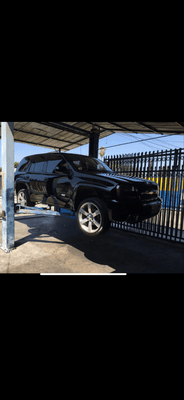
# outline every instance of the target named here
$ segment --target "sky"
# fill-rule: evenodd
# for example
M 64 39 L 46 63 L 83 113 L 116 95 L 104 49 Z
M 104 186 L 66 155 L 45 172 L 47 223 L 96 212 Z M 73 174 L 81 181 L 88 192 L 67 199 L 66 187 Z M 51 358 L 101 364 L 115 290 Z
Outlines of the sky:
M 101 146 L 105 147 L 105 156 L 117 155 L 155 151 L 159 150 L 159 151 L 167 149 L 184 148 L 184 135 L 172 135 L 165 137 L 161 135 L 152 134 L 120 133 L 119 132 L 99 140 L 99 149 Z M 20 162 L 22 158 L 28 155 L 38 154 L 50 152 L 54 151 L 53 147 L 52 149 L 41 147 L 20 143 L 14 142 L 14 162 Z M 72 150 L 68 152 L 77 154 L 88 155 L 89 151 L 89 144 L 87 144 Z M 0 167 L 2 167 L 1 140 L 0 141 Z M 141 142 L 126 144 L 129 142 L 134 142 L 143 139 L 152 139 L 154 140 L 139 141 Z M 97 158 L 101 159 L 100 154 Z M 110 147 L 115 145 L 115 147 Z

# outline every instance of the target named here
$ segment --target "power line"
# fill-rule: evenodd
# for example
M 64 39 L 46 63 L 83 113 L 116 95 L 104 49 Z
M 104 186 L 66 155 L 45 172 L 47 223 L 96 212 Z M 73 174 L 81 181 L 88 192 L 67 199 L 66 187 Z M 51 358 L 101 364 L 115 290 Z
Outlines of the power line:
M 156 149 L 158 145 L 160 147 L 161 146 L 162 147 L 166 147 L 160 144 L 160 145 L 157 144 L 156 146 L 154 145 L 149 144 L 149 145 L 146 143 L 144 143 L 142 144 L 150 148 L 151 146 L 151 148 Z M 122 133 L 123 134 L 134 137 L 135 137 L 137 136 L 128 133 L 126 134 L 127 133 Z M 117 134 L 121 136 L 121 133 L 118 133 Z M 153 139 L 155 139 L 154 137 Z M 136 140 L 135 142 L 137 142 Z M 151 138 L 150 139 L 151 141 Z
M 162 137 L 160 138 L 161 137 L 157 138 L 159 140 L 159 144 L 156 144 L 161 146 L 167 148 L 167 146 L 165 146 L 166 142 L 162 140 Z M 128 133 L 122 133 L 123 134 L 128 135 L 133 137 L 137 137 L 134 135 L 132 135 Z M 172 146 L 173 146 L 173 142 L 172 144 L 169 142 L 167 142 L 167 145 Z M 118 133 L 120 132 L 116 133 L 117 134 L 120 136 L 122 136 L 121 133 Z M 140 139 L 141 139 L 145 140 L 141 137 L 137 138 Z M 150 146 L 145 143 L 142 143 L 148 146 Z M 179 148 L 182 146 L 175 146 Z M 156 139 L 155 136 L 153 139 Z M 183 134 L 183 138 L 184 140 L 184 136 Z M 160 143 L 164 143 L 163 145 Z M 145 137 L 145 134 L 141 134 L 144 135 Z M 150 140 L 152 140 L 152 139 L 151 137 Z M 179 142 L 182 143 L 182 141 Z M 150 147 L 152 147 L 151 145 Z
M 149 139 L 144 139 L 142 138 L 143 145 L 153 149 L 157 149 L 158 151 L 158 148 L 163 149 L 169 149 L 169 145 L 171 149 L 172 146 L 174 145 L 168 142 L 165 142 L 165 140 L 162 140 L 162 139 L 163 136 L 160 138 L 157 137 L 159 144 L 158 141 L 156 145 L 155 146 L 151 140 L 156 140 L 155 136 L 154 138 L 149 138 L 150 142 L 148 143 L 150 144 L 144 143 L 144 140 L 148 140 Z M 119 136 L 126 135 L 134 137 L 138 136 L 137 135 L 136 133 L 136 136 L 132 134 L 128 133 L 120 132 L 116 132 Z M 181 146 L 182 145 L 178 146 L 175 143 L 174 147 L 176 148 L 180 148 Z M 107 148 L 112 146 L 105 146 Z M 135 143 L 139 140 L 137 140 L 133 143 Z M 107 139 L 109 137 L 106 137 L 106 141 Z M 183 138 L 184 140 L 184 136 L 183 134 Z M 140 136 L 138 138 L 142 139 L 140 137 Z M 141 134 L 144 135 L 145 137 L 145 134 Z M 164 135 L 164 136 L 168 136 L 166 135 Z M 126 144 L 125 142 L 124 144 Z M 163 143 L 160 143 L 161 142 Z
M 110 146 L 107 146 L 106 149 L 108 148 L 112 148 L 113 147 L 125 145 L 135 143 L 146 141 L 151 140 L 160 139 L 157 137 L 156 139 L 155 137 L 153 138 L 142 139 L 135 141 L 133 141 L 125 143 L 118 144 Z M 178 135 L 178 133 L 174 134 L 172 134 L 162 135 L 162 139 L 164 137 Z
M 173 143 L 171 144 L 170 142 L 166 142 L 163 140 L 161 139 L 163 138 L 157 138 L 159 142 L 158 141 L 155 147 L 155 145 L 153 146 L 149 145 L 151 144 L 143 143 L 143 144 L 149 147 L 154 147 L 154 148 L 158 147 L 165 148 L 169 148 L 170 145 L 170 149 L 173 145 Z M 174 144 L 175 148 L 179 148 L 182 146 L 176 146 L 178 145 Z M 153 143 L 152 141 L 149 143 Z
M 150 143 L 149 146 L 147 143 L 143 143 L 143 145 L 149 147 L 150 148 L 151 147 L 153 149 L 157 149 L 157 146 L 159 145 L 155 146 L 153 144 L 153 147 Z M 125 135 L 127 136 L 127 133 L 122 133 L 124 132 L 118 133 L 120 132 L 116 133 L 120 136 Z M 132 135 L 128 133 L 128 136 L 131 136 L 135 138 L 137 136 L 133 135 Z M 146 136 L 143 134 L 142 134 L 142 135 Z M 137 141 L 138 140 L 134 141 L 137 142 Z M 139 137 L 141 140 L 140 136 Z M 155 139 L 154 137 L 153 139 Z M 151 138 L 150 139 L 151 141 Z

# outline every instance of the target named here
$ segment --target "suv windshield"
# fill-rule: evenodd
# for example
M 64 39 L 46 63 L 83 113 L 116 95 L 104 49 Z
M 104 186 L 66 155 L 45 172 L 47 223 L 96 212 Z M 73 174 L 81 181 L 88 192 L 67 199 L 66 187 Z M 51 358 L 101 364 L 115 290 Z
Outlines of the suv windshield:
M 75 170 L 85 172 L 89 171 L 104 172 L 113 172 L 106 164 L 99 160 L 95 158 L 84 156 L 77 155 L 73 154 L 65 154 L 66 159 L 69 161 Z

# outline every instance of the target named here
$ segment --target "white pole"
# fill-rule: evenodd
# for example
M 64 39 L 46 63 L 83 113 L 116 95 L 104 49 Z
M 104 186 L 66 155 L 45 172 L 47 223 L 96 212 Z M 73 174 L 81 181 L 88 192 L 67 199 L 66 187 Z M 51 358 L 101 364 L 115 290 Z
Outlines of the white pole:
M 2 245 L 1 249 L 8 253 L 14 246 L 14 122 L 1 122 L 1 129 L 2 151 Z

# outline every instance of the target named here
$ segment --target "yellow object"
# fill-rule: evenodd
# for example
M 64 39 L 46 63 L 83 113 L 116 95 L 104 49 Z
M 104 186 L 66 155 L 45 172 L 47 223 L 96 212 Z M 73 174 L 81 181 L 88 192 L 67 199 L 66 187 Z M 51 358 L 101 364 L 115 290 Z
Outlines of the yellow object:
M 172 177 L 174 178 L 168 177 L 164 177 L 166 178 L 160 177 L 162 178 L 156 177 L 149 177 L 144 179 L 150 180 L 157 183 L 159 185 L 160 191 L 171 191 L 171 183 L 172 185 L 172 189 L 176 190 L 174 191 L 179 191 L 180 189 L 180 177 Z M 181 190 L 184 190 L 184 179 L 182 179 Z

